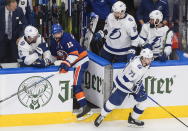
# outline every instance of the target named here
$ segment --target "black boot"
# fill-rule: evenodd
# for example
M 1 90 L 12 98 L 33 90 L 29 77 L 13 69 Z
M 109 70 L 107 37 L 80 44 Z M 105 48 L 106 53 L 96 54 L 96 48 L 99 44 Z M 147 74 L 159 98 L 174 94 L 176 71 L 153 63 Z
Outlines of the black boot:
M 102 122 L 104 118 L 105 117 L 100 114 L 100 115 L 95 119 L 94 124 L 97 128 Z
M 136 119 L 133 119 L 130 112 L 128 119 L 128 123 L 131 125 L 135 125 L 140 127 L 144 125 L 144 122 Z

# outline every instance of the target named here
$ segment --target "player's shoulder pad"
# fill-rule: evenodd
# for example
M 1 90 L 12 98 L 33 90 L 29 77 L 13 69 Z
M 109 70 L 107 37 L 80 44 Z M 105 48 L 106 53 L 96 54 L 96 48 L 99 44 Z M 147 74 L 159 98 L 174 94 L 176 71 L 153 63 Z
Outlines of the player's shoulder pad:
M 147 29 L 151 28 L 150 27 L 150 23 L 148 21 L 146 24 L 145 22 L 142 26 L 142 28 Z
M 24 39 L 24 35 L 23 37 L 21 37 L 18 43 L 18 46 L 24 46 L 26 42 Z
M 69 38 L 71 37 L 71 34 L 67 32 L 64 32 L 63 35 L 64 37 Z
M 107 21 L 114 19 L 114 17 L 113 13 L 110 13 L 107 17 L 107 19 L 106 17 Z
M 63 35 L 63 39 L 61 40 L 65 41 L 69 42 L 67 41 L 72 41 L 72 39 L 74 39 L 70 33 L 66 32 L 64 32 Z
M 141 30 L 144 30 L 145 32 L 149 32 L 150 28 L 150 24 L 148 23 L 144 23 L 142 26 Z
M 133 16 L 129 14 L 126 14 L 126 18 L 124 19 L 126 19 L 130 22 L 133 23 L 134 22 L 135 24 L 135 20 Z
M 24 37 L 23 37 L 19 40 L 18 45 L 18 49 L 25 50 L 29 49 L 30 48 L 28 43 L 25 41 Z
M 130 28 L 129 29 L 133 27 L 137 27 L 135 20 L 131 15 L 129 15 L 125 17 L 127 18 L 123 19 L 125 20 L 121 22 L 125 23 L 127 24 L 123 24 L 126 28 Z
M 141 69 L 143 68 L 141 67 L 143 67 L 141 63 L 140 58 L 141 57 L 137 56 L 132 60 L 131 66 L 133 71 L 134 70 L 136 72 Z
M 164 28 L 164 30 L 169 30 L 169 27 L 166 25 L 165 25 L 161 28 Z

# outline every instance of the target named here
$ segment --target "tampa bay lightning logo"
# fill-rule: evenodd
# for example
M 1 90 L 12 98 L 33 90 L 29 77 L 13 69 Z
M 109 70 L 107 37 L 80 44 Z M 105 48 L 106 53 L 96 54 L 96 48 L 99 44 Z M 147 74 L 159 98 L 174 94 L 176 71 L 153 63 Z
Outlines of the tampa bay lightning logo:
M 161 37 L 163 36 L 158 36 L 154 38 L 153 41 L 152 46 L 153 44 L 154 48 L 160 48 L 161 46 L 161 41 L 162 43 Z
M 66 60 L 66 59 L 68 55 L 65 51 L 61 50 L 58 50 L 57 52 L 57 56 L 62 60 Z
M 121 35 L 120 28 L 116 28 L 111 32 L 110 36 L 109 34 L 110 39 L 117 39 L 121 37 Z

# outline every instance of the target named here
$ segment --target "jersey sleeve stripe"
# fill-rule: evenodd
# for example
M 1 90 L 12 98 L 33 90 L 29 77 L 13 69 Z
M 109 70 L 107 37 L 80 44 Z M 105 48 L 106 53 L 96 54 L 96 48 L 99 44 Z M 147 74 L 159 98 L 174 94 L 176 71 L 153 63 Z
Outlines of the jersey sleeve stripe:
M 145 41 L 148 39 L 141 36 L 139 37 Z
M 74 52 L 70 52 L 69 55 L 77 55 L 78 56 L 79 55 L 78 51 L 72 51 Z
M 75 71 L 74 80 L 73 84 L 74 82 L 74 85 L 77 85 L 79 75 L 80 71 L 80 66 L 78 66 Z
M 132 48 L 130 47 L 126 48 L 118 49 L 111 48 L 111 47 L 106 44 L 108 43 L 105 43 L 104 46 L 109 50 L 115 52 L 121 52 L 128 51 L 128 50 Z
M 139 36 L 137 35 L 133 37 L 131 37 L 131 40 L 134 40 Z
M 82 60 L 87 57 L 87 51 L 82 51 L 84 52 L 80 53 L 78 58 L 73 64 L 72 62 L 72 66 L 78 62 Z
M 125 86 L 125 85 L 121 83 L 118 77 L 116 77 L 116 82 L 118 85 L 120 87 L 128 91 L 130 91 L 130 89 Z
M 123 79 L 125 82 L 130 82 L 130 81 L 124 74 Z
M 170 44 L 165 44 L 165 48 L 167 46 L 173 46 Z

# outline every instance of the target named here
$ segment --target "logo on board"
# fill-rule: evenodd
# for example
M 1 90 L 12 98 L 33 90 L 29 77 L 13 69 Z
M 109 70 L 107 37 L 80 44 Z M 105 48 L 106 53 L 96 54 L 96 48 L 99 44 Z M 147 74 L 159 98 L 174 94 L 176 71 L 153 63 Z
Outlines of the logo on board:
M 32 76 L 23 81 L 20 85 L 18 89 L 18 92 L 21 92 L 18 94 L 18 98 L 22 105 L 33 110 L 36 110 L 46 105 L 51 100 L 53 92 L 53 89 L 51 83 L 47 80 L 43 80 L 46 79 L 40 76 Z M 40 81 L 42 82 L 39 82 Z

